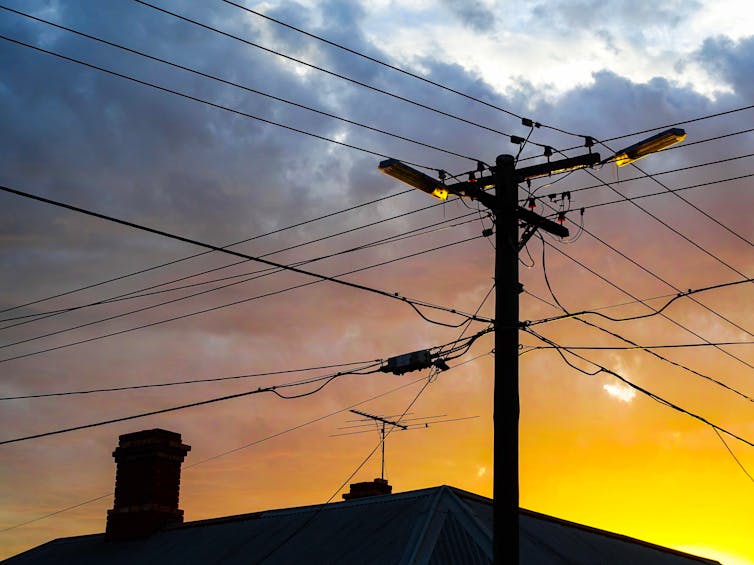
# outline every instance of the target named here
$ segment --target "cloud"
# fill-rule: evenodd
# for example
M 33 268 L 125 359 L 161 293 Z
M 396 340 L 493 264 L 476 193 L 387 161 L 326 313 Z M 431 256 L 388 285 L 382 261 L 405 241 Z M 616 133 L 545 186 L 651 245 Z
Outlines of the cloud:
M 457 16 L 464 25 L 468 26 L 475 31 L 483 32 L 487 32 L 491 30 L 495 27 L 495 14 L 479 0 L 442 0 L 442 3 L 453 13 Z
M 603 389 L 611 396 L 618 399 L 620 401 L 626 403 L 630 403 L 636 395 L 636 391 L 629 386 L 622 383 L 615 383 L 611 384 L 604 384 Z

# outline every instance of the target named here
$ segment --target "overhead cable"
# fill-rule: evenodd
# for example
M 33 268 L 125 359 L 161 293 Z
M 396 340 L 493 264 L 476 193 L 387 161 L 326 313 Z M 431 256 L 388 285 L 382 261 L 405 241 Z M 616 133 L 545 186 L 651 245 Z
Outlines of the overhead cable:
M 510 138 L 510 134 L 448 112 L 443 111 L 433 107 L 399 95 L 316 65 L 263 46 L 251 41 L 168 10 L 154 5 L 142 0 L 133 0 L 133 1 L 168 15 L 245 44 L 305 66 L 376 92 L 410 104 L 454 120 Z M 534 142 L 535 145 L 545 146 Z M 438 170 L 426 166 L 432 170 Z
M 47 319 L 51 317 L 88 308 L 184 290 L 230 280 L 235 281 L 211 289 L 184 296 L 177 300 L 194 297 L 208 292 L 212 292 L 280 272 L 281 271 L 270 267 L 255 271 L 225 276 L 193 283 L 165 288 L 172 284 L 230 268 L 248 262 L 246 259 L 240 261 L 194 273 L 181 277 L 99 300 L 55 310 L 18 316 L 2 319 L 0 323 L 15 321 L 15 323 L 0 327 L 0 331 Z M 433 232 L 430 228 L 441 229 L 458 226 L 477 221 L 476 219 L 454 224 L 454 220 L 466 218 L 475 214 L 471 213 L 411 230 L 400 235 L 391 236 L 359 246 L 293 263 L 295 267 L 326 259 L 399 241 Z M 333 234 L 310 240 L 260 255 L 260 257 L 267 257 L 313 244 L 416 212 L 412 211 L 403 214 L 356 227 Z M 150 305 L 144 309 L 149 309 L 170 303 L 170 301 Z
M 613 317 L 591 309 L 572 312 L 557 316 L 524 322 L 526 326 L 531 326 L 577 316 L 590 315 L 595 315 L 614 322 L 619 322 L 630 321 L 652 317 L 660 314 L 676 301 L 684 297 L 713 290 L 716 290 L 746 283 L 754 282 L 754 278 L 746 279 L 728 282 L 679 292 L 659 308 L 653 308 L 652 313 L 626 317 Z M 646 306 L 646 301 L 636 300 Z
M 677 404 L 666 399 L 631 381 L 615 371 L 609 369 L 598 363 L 564 347 L 549 339 L 529 328 L 526 331 L 546 343 L 553 346 L 555 350 L 567 365 L 580 372 L 592 376 L 601 373 L 609 374 L 616 378 L 631 388 L 645 395 L 663 405 L 697 420 L 751 447 L 754 447 L 754 442 L 749 440 L 714 423 L 704 417 L 683 408 Z M 591 373 L 580 368 L 568 360 L 564 351 L 573 356 L 596 367 L 598 371 Z
M 677 292 L 682 292 L 680 289 L 610 244 L 586 228 L 582 227 L 583 232 L 588 234 L 596 240 L 649 275 Z M 753 337 L 752 333 L 743 328 L 738 324 L 715 310 L 709 307 L 691 295 L 689 299 L 712 314 Z M 570 256 L 560 249 L 554 246 L 549 246 L 567 257 L 631 298 L 636 300 L 637 297 L 621 288 Z M 692 330 L 669 317 L 663 313 L 661 316 L 675 325 L 685 330 L 701 340 L 710 343 L 708 340 Z M 742 364 L 754 370 L 754 366 L 746 361 L 722 348 L 715 348 L 726 355 L 738 361 Z M 578 225 L 566 216 L 565 219 L 575 225 Z M 545 244 L 550 244 L 545 241 Z
M 238 115 L 282 128 L 289 131 L 366 153 L 375 156 L 386 158 L 392 158 L 385 154 L 324 136 L 304 130 L 219 104 L 173 89 L 143 80 L 71 57 L 28 43 L 2 35 L 0 35 L 0 39 L 72 62 L 102 72 L 168 93 Z M 435 171 L 440 170 L 430 166 L 403 160 L 403 162 L 422 168 Z
M 644 349 L 647 353 L 664 362 L 679 368 L 727 390 L 749 401 L 754 402 L 752 397 L 720 380 L 700 372 L 683 364 L 665 357 L 649 348 L 643 348 L 635 342 L 613 331 L 607 329 L 581 317 L 572 318 L 581 323 L 618 339 L 638 349 Z M 746 362 L 726 350 L 664 314 L 660 312 L 661 316 L 678 327 L 685 330 L 721 352 L 745 364 Z M 549 244 L 543 240 L 543 243 L 558 251 L 562 254 L 621 292 L 633 298 L 633 295 L 608 279 L 599 274 L 561 250 Z M 543 273 L 547 287 L 558 308 L 564 312 L 569 313 L 568 309 L 559 301 L 550 283 L 547 273 L 546 255 L 543 244 Z M 643 303 L 647 308 L 654 310 L 653 306 Z
M 209 250 L 148 267 L 122 275 L 52 295 L 0 310 L 0 314 L 23 308 L 107 284 L 183 262 L 215 252 Z M 399 196 L 415 192 L 412 188 L 332 212 L 313 218 L 279 228 L 222 246 L 228 248 L 277 234 L 323 220 Z M 420 209 L 425 209 L 443 204 L 439 203 Z M 228 266 L 242 263 L 238 262 Z
M 325 281 L 379 295 L 410 304 L 414 304 L 433 309 L 456 314 L 455 309 L 435 305 L 422 301 L 406 298 L 397 293 L 393 293 L 352 282 L 341 280 L 337 278 L 286 265 L 267 259 L 239 252 L 161 230 L 96 212 L 59 201 L 0 185 L 0 191 L 6 192 L 93 217 L 163 237 L 241 258 L 255 261 L 269 266 L 319 279 Z M 490 321 L 485 319 L 480 321 Z
M 660 171 L 652 174 L 655 176 L 659 176 L 720 164 L 742 159 L 754 157 L 754 153 L 749 153 L 743 155 L 695 164 L 668 170 Z M 540 200 L 553 197 L 563 193 L 555 193 L 535 195 L 533 193 L 527 197 L 519 199 L 519 203 L 525 203 L 531 199 Z M 602 183 L 567 190 L 572 194 L 582 191 L 605 188 Z M 611 180 L 611 184 L 620 184 L 643 179 L 646 175 Z M 703 185 L 693 185 L 693 187 L 670 189 L 668 188 L 666 192 L 677 192 L 698 186 L 705 186 Z M 555 183 L 554 182 L 535 188 L 539 190 Z M 660 192 L 655 194 L 660 195 L 665 193 Z M 567 175 L 563 175 L 558 180 L 563 178 Z M 716 182 L 724 182 L 722 181 L 713 181 Z
M 162 324 L 218 310 L 224 308 L 280 294 L 322 282 L 324 278 L 299 284 L 247 298 L 239 299 L 232 302 L 160 320 L 129 328 L 44 349 L 0 359 L 0 363 L 33 356 L 103 339 Z M 336 276 L 344 276 L 374 268 L 442 249 L 447 248 L 483 238 L 481 235 L 457 241 L 430 249 L 406 255 L 342 273 Z M 420 307 L 435 308 L 424 301 L 403 299 L 400 295 L 394 294 L 396 298 L 407 304 L 424 320 L 431 323 L 448 327 L 459 327 L 455 324 L 448 324 L 431 319 L 422 312 Z M 493 320 L 476 315 L 470 315 L 454 309 L 449 309 L 449 312 L 465 318 L 461 325 L 471 320 L 489 323 Z
M 15 443 L 97 427 L 186 409 L 225 401 L 263 393 L 272 393 L 284 399 L 293 398 L 281 394 L 277 390 L 292 387 L 296 387 L 319 382 L 324 382 L 314 390 L 297 396 L 304 396 L 320 390 L 334 380 L 342 376 L 352 374 L 369 374 L 380 371 L 376 368 L 366 373 L 345 371 L 322 377 L 264 387 L 233 394 L 221 396 L 194 402 L 151 411 L 74 426 L 0 441 L 0 446 Z M 371 366 L 379 365 L 378 363 Z
M 671 189 L 665 184 L 656 178 L 656 175 L 650 174 L 645 171 L 634 162 L 630 165 L 642 174 L 644 178 L 649 178 L 664 189 L 668 193 L 672 194 L 705 217 L 725 230 L 737 238 L 748 244 L 750 246 L 754 246 L 754 245 L 751 241 L 735 231 L 681 195 Z M 599 142 L 605 147 L 612 152 L 615 152 L 604 142 Z
M 427 378 L 423 377 L 384 392 L 319 417 L 253 441 L 195 462 L 182 466 L 186 470 L 265 442 L 298 430 L 361 405 L 383 397 L 426 380 Z M 8 531 L 58 515 L 113 495 L 111 492 L 87 500 L 8 527 L 0 529 L 0 534 Z
M 126 391 L 143 389 L 179 386 L 191 384 L 200 384 L 212 382 L 220 382 L 296 373 L 356 366 L 355 365 L 368 367 L 381 360 L 372 360 L 347 363 L 334 364 L 303 368 L 252 373 L 222 377 L 203 378 L 186 380 L 154 383 L 145 383 L 134 385 L 77 390 L 73 390 L 0 397 L 0 401 L 82 395 Z
M 478 158 L 468 156 L 444 148 L 420 141 L 350 119 L 319 109 L 278 96 L 200 71 L 196 69 L 131 48 L 119 44 L 90 34 L 13 9 L 1 5 L 0 8 L 28 18 L 80 36 L 127 52 L 163 64 L 230 86 L 311 112 L 352 125 L 417 145 L 476 162 Z

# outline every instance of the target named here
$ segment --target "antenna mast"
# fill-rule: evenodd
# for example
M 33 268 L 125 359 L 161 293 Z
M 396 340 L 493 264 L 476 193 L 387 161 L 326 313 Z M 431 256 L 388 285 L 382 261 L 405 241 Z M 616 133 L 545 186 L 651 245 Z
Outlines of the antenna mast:
M 380 478 L 384 480 L 385 461 L 385 441 L 386 433 L 385 435 L 386 425 L 398 427 L 404 430 L 408 430 L 408 427 L 395 421 L 389 420 L 381 417 L 356 410 L 349 410 L 353 413 L 366 418 L 371 419 L 382 424 L 381 429 L 381 476 Z

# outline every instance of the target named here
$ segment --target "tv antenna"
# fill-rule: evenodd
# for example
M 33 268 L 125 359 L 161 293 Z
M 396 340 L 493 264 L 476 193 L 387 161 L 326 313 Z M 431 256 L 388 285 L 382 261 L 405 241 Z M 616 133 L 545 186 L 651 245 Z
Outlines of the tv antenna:
M 380 424 L 379 430 L 381 437 L 381 474 L 380 478 L 384 481 L 385 463 L 385 443 L 387 426 L 390 426 L 388 433 L 395 431 L 404 431 L 427 428 L 431 425 L 448 422 L 452 422 L 477 418 L 478 416 L 461 417 L 442 420 L 437 418 L 446 418 L 447 414 L 409 418 L 403 417 L 412 413 L 389 416 L 383 416 L 375 415 L 360 411 L 351 409 L 350 412 L 363 417 L 359 419 L 347 421 L 356 424 L 339 428 L 337 429 L 344 430 L 353 429 L 354 431 L 340 433 L 331 435 L 331 437 L 360 434 L 371 432 L 373 429 L 360 429 L 366 427 L 371 428 L 373 422 Z M 389 418 L 398 418 L 396 420 Z

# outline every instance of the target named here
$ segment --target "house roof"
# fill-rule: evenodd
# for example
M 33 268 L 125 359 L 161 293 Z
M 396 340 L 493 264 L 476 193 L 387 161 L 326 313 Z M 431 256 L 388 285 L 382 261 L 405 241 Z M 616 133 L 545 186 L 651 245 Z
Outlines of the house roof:
M 27 565 L 73 563 L 82 565 L 93 564 L 241 564 L 257 563 L 274 564 L 310 563 L 409 564 L 443 565 L 450 564 L 486 565 L 492 563 L 492 500 L 453 487 L 441 486 L 426 489 L 328 504 L 266 511 L 187 523 L 158 532 L 149 537 L 131 541 L 105 542 L 104 533 L 57 539 L 8 559 L 7 565 Z M 718 563 L 623 536 L 565 521 L 527 510 L 520 510 L 520 541 L 521 563 L 542 564 L 588 563 L 681 565 Z

